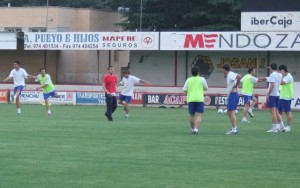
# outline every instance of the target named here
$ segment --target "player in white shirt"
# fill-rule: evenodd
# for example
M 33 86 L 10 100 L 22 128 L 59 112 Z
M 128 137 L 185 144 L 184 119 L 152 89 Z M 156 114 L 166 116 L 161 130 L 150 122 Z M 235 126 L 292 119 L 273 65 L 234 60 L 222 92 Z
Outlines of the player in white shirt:
M 133 94 L 134 89 L 134 85 L 137 83 L 144 83 L 149 85 L 150 83 L 148 82 L 131 75 L 130 76 L 130 72 L 127 70 L 125 70 L 121 73 L 123 73 L 123 77 L 120 83 L 120 85 L 123 85 L 124 87 L 119 97 L 119 104 L 124 105 L 126 113 L 125 117 L 128 118 L 129 116 L 129 104 L 131 101 Z
M 277 64 L 273 63 L 268 67 L 271 74 L 270 73 L 269 77 L 263 77 L 259 79 L 261 80 L 265 80 L 270 83 L 269 84 L 268 91 L 266 96 L 267 108 L 268 106 L 271 110 L 272 120 L 272 128 L 266 132 L 275 133 L 283 129 L 284 127 L 284 125 L 281 117 L 278 111 L 279 97 L 280 93 L 279 88 L 281 82 L 282 76 L 277 70 Z
M 232 127 L 226 134 L 230 135 L 234 135 L 238 133 L 237 126 L 236 118 L 235 114 L 235 110 L 237 109 L 239 98 L 238 89 L 238 85 L 241 79 L 241 75 L 238 74 L 231 71 L 230 69 L 230 65 L 228 64 L 224 64 L 222 68 L 224 73 L 227 78 L 227 93 L 228 97 L 227 102 L 227 114 L 231 122 Z
M 21 93 L 25 86 L 25 79 L 30 78 L 34 78 L 34 76 L 27 74 L 26 70 L 20 67 L 20 63 L 19 61 L 15 61 L 14 64 L 14 69 L 12 70 L 11 71 L 8 77 L 4 79 L 4 82 L 9 81 L 7 80 L 13 79 L 14 85 L 14 98 L 16 102 L 17 112 L 17 114 L 19 114 L 21 113 L 19 97 Z

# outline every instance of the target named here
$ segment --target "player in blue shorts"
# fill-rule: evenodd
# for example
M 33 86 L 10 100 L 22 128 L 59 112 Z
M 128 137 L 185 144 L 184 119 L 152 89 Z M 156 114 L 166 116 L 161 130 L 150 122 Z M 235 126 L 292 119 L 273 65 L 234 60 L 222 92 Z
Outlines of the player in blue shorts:
M 235 109 L 236 111 L 239 99 L 238 89 L 238 85 L 241 79 L 241 75 L 238 74 L 231 71 L 230 69 L 230 65 L 228 64 L 224 64 L 223 67 L 223 71 L 225 75 L 227 78 L 227 93 L 228 97 L 227 104 L 227 114 L 231 122 L 232 128 L 225 134 L 232 135 L 237 134 L 238 132 L 236 120 Z
M 52 82 L 50 75 L 45 73 L 45 68 L 41 68 L 40 71 L 40 73 L 37 77 L 36 75 L 36 79 L 40 82 L 40 86 L 35 89 L 38 90 L 42 89 L 43 91 L 43 95 L 45 102 L 46 107 L 48 115 L 51 116 L 51 111 L 49 102 L 49 98 L 51 97 L 55 97 L 55 98 L 59 97 L 56 92 L 55 89 L 54 84 Z
M 199 131 L 200 124 L 202 119 L 202 115 L 204 112 L 204 90 L 207 90 L 208 88 L 206 80 L 202 77 L 199 76 L 200 69 L 197 67 L 193 67 L 191 70 L 192 76 L 186 80 L 186 81 L 183 87 L 183 91 L 187 94 L 188 110 L 189 110 L 190 118 L 191 133 L 197 135 L 198 135 Z
M 271 73 L 268 77 L 258 78 L 261 80 L 266 80 L 269 84 L 268 91 L 266 96 L 267 108 L 268 106 L 271 110 L 272 120 L 272 128 L 266 132 L 272 133 L 274 133 L 278 132 L 284 128 L 284 127 L 281 116 L 280 115 L 278 111 L 279 95 L 279 88 L 282 76 L 277 70 L 277 64 L 273 63 L 268 67 Z
M 282 87 L 280 92 L 280 96 L 279 101 L 278 110 L 280 114 L 282 119 L 282 113 L 285 113 L 287 117 L 287 122 L 286 126 L 281 130 L 284 132 L 290 132 L 291 130 L 292 115 L 291 110 L 291 102 L 293 98 L 294 82 L 292 75 L 288 72 L 287 67 L 284 65 L 280 65 L 278 68 L 278 69 L 282 75 L 282 79 L 280 83 L 280 84 Z
M 125 70 L 121 73 L 123 73 L 123 77 L 120 83 L 120 85 L 122 85 L 124 86 L 122 91 L 119 97 L 119 104 L 124 105 L 126 113 L 125 116 L 127 119 L 129 116 L 129 103 L 131 102 L 133 94 L 134 89 L 134 85 L 138 83 L 142 83 L 150 85 L 150 83 L 144 80 L 138 78 L 132 75 L 129 74 L 131 73 L 127 70 Z
M 18 115 L 21 114 L 20 103 L 20 95 L 22 91 L 25 87 L 25 79 L 30 78 L 34 78 L 34 76 L 27 74 L 26 70 L 20 67 L 20 63 L 19 61 L 15 61 L 14 64 L 14 69 L 12 70 L 11 71 L 8 77 L 4 79 L 4 82 L 9 81 L 7 80 L 13 79 L 14 85 L 14 98 L 16 102 L 17 112 Z

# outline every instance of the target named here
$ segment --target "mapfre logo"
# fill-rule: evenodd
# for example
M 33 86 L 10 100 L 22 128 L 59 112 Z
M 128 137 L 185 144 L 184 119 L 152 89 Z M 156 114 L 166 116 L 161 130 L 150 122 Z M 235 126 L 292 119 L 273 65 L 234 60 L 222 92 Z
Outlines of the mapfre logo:
M 146 48 L 152 48 L 154 45 L 155 41 L 155 37 L 151 34 L 144 34 L 143 36 L 142 34 L 142 39 L 141 39 L 142 41 L 141 42 L 143 47 Z
M 191 34 L 187 34 L 185 37 L 184 46 L 184 48 L 213 48 L 215 47 L 216 39 L 218 38 L 218 34 L 194 34 L 196 35 Z

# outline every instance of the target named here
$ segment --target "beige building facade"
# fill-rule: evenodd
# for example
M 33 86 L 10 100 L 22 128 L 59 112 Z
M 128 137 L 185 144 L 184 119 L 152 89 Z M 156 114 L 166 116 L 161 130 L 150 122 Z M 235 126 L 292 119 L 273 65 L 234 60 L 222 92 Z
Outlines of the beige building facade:
M 0 32 L 16 32 L 18 37 L 17 50 L 0 50 L 0 80 L 6 78 L 13 67 L 13 63 L 16 59 L 20 61 L 29 74 L 38 74 L 40 67 L 45 67 L 47 72 L 51 75 L 52 79 L 55 83 L 68 84 L 101 84 L 102 76 L 107 73 L 107 67 L 110 65 L 115 66 L 116 74 L 120 75 L 122 67 L 126 67 L 129 62 L 129 51 L 117 51 L 112 50 L 108 51 L 96 50 L 24 50 L 24 43 L 23 36 L 24 32 L 112 32 L 121 31 L 122 29 L 114 24 L 122 21 L 121 15 L 116 12 L 102 11 L 90 9 L 78 9 L 58 7 L 0 7 Z

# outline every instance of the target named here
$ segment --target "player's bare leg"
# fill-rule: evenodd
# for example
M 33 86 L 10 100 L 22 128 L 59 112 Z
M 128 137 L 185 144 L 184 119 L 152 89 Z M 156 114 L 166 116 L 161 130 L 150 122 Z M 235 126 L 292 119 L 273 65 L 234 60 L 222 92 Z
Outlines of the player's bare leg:
M 14 96 L 14 98 L 16 102 L 17 114 L 21 114 L 20 103 L 20 90 L 17 90 Z
M 49 116 L 51 116 L 51 111 L 49 101 L 49 99 L 46 99 L 45 102 L 46 109 Z

